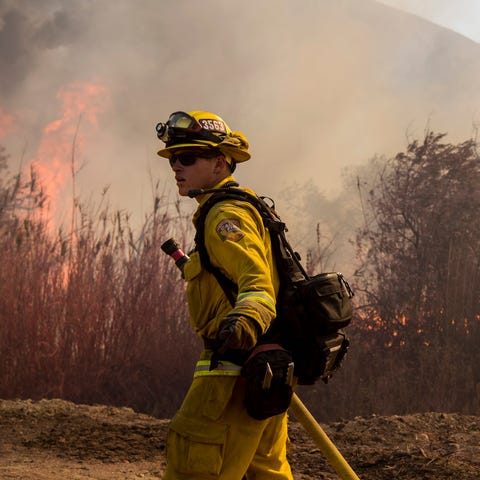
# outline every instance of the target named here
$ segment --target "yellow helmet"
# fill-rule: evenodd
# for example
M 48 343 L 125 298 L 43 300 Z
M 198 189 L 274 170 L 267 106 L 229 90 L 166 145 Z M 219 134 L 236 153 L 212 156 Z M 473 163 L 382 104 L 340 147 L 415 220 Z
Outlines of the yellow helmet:
M 203 149 L 210 150 L 215 149 L 230 157 L 237 163 L 248 160 L 250 156 L 248 149 L 249 145 L 245 136 L 240 132 L 232 132 L 223 119 L 213 113 L 201 111 L 184 112 L 180 111 L 171 114 L 167 122 L 156 124 L 157 137 L 165 143 L 165 148 L 158 151 L 158 155 L 167 158 L 176 152 L 186 149 Z

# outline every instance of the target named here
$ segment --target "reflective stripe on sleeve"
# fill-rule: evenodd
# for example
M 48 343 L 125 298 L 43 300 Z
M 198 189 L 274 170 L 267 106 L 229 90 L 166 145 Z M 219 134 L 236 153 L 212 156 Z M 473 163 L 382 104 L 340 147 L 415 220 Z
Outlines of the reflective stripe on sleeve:
M 275 311 L 275 307 L 276 303 L 274 299 L 271 298 L 269 294 L 258 292 L 245 292 L 238 295 L 237 300 L 237 305 L 241 304 L 243 300 L 244 301 L 254 301 L 261 304 L 267 308 L 271 310 Z
M 210 371 L 210 360 L 201 360 L 197 362 L 196 367 L 194 373 L 194 378 L 202 376 L 240 376 L 242 367 L 236 364 L 227 361 L 221 360 L 216 368 Z

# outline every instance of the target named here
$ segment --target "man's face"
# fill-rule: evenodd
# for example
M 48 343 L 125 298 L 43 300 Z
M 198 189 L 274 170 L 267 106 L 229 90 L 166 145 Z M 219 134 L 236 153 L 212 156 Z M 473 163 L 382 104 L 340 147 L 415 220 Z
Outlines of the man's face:
M 217 157 L 203 157 L 201 152 L 190 152 L 186 151 L 172 156 L 169 160 L 172 169 L 174 173 L 177 186 L 181 196 L 187 196 L 189 191 L 193 189 L 212 188 L 218 181 Z

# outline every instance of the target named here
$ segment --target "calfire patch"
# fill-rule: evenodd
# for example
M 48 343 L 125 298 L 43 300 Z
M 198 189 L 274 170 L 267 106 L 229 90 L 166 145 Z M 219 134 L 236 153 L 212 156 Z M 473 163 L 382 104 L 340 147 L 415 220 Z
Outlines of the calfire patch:
M 239 221 L 235 219 L 225 219 L 220 221 L 216 227 L 216 231 L 219 236 L 223 241 L 228 240 L 236 242 L 243 238 L 246 234 L 241 230 Z

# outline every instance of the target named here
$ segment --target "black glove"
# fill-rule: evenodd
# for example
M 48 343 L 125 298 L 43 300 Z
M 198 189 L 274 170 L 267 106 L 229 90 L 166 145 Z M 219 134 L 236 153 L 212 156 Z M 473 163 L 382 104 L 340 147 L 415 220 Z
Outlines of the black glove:
M 236 314 L 228 314 L 220 325 L 216 337 L 216 341 L 218 346 L 216 350 L 219 354 L 225 353 L 228 349 L 241 350 L 251 350 L 255 345 L 260 333 L 260 327 L 255 320 L 245 316 Z

